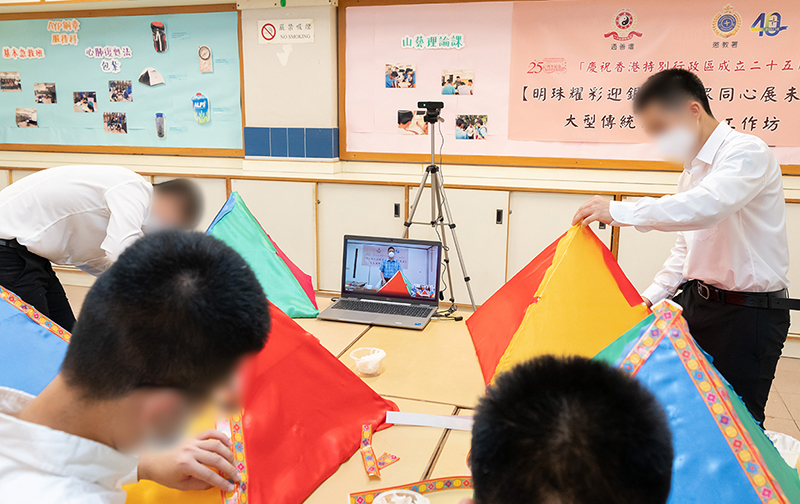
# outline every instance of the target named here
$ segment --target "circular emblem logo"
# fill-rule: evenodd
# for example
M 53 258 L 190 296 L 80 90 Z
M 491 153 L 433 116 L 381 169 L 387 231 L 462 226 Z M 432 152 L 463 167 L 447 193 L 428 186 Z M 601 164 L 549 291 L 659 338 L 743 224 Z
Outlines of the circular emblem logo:
M 627 31 L 632 29 L 635 25 L 636 21 L 635 15 L 630 11 L 626 9 L 623 9 L 618 12 L 615 18 L 615 24 L 618 29 Z
M 735 17 L 731 14 L 725 14 L 719 18 L 717 22 L 717 27 L 721 32 L 726 33 L 733 31 L 737 26 L 737 21 Z
M 728 4 L 723 8 L 722 12 L 718 12 L 715 16 L 712 23 L 712 29 L 717 36 L 721 38 L 728 38 L 734 36 L 740 29 L 742 22 L 741 16 L 734 9 L 732 5 Z

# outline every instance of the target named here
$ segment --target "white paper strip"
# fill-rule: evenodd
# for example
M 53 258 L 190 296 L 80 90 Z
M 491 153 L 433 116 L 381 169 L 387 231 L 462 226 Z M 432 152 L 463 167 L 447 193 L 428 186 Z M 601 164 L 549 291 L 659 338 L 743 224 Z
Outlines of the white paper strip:
M 386 422 L 391 424 L 402 425 L 432 427 L 466 431 L 472 431 L 473 417 L 469 416 L 435 415 L 412 413 L 388 411 L 387 414 Z

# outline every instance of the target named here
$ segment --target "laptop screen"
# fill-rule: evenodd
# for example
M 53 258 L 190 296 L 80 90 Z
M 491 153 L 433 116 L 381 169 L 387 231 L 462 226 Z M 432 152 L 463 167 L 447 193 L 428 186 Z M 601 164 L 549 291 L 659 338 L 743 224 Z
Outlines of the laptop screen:
M 436 301 L 438 297 L 438 283 L 440 263 L 441 246 L 439 242 L 428 241 L 345 236 L 344 247 L 343 294 L 364 295 L 405 299 Z

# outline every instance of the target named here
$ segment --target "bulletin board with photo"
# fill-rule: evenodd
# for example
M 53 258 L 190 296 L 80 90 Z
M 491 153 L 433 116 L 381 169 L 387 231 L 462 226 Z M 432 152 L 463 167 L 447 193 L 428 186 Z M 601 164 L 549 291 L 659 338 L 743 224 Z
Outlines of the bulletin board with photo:
M 4 149 L 82 152 L 97 152 L 242 156 L 242 107 L 239 17 L 235 4 L 209 6 L 107 11 L 42 13 L 31 14 L 36 19 L 15 19 L 21 15 L 0 15 L 0 142 Z
M 638 127 L 631 107 L 639 86 L 650 76 L 668 67 L 692 70 L 704 81 L 715 117 L 737 130 L 760 136 L 774 150 L 786 173 L 800 174 L 800 141 L 794 133 L 800 126 L 800 59 L 793 51 L 800 42 L 800 34 L 788 21 L 800 17 L 800 3 L 777 0 L 766 10 L 757 0 L 699 4 L 690 0 L 674 0 L 667 16 L 655 1 L 621 5 L 614 0 L 515 1 L 397 2 L 390 0 L 341 0 L 339 21 L 340 121 L 340 158 L 424 162 L 430 159 L 430 128 L 417 107 L 417 101 L 442 101 L 445 105 L 441 113 L 444 160 L 455 163 L 524 166 L 680 170 L 679 166 L 661 161 L 642 128 Z

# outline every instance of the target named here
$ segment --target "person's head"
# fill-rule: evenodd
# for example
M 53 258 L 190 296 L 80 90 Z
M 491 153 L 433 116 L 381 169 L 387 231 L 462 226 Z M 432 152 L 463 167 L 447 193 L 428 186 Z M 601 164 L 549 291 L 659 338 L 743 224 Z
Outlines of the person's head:
M 515 502 L 544 504 L 665 504 L 670 492 L 673 455 L 671 434 L 665 412 L 652 394 L 642 385 L 622 372 L 603 363 L 576 357 L 562 359 L 546 356 L 526 362 L 499 376 L 480 401 L 475 415 L 470 463 L 473 475 L 475 504 L 505 504 Z
M 392 71 L 390 75 L 391 78 L 397 78 L 398 76 L 398 72 L 396 71 Z
M 449 78 L 448 78 L 446 82 L 448 83 L 446 84 L 451 84 L 452 86 L 453 82 L 453 78 L 451 77 Z
M 395 257 L 396 252 L 394 247 L 390 246 L 387 250 L 387 254 L 390 259 Z
M 190 230 L 196 227 L 200 219 L 203 209 L 203 197 L 196 183 L 188 179 L 182 178 L 177 178 L 153 185 L 153 196 L 150 214 L 147 222 L 145 231 L 150 232 L 166 229 L 181 229 Z
M 483 126 L 484 124 L 483 120 L 479 118 L 477 119 L 476 120 L 476 124 L 479 126 Z
M 398 123 L 399 127 L 405 129 L 409 127 L 413 119 L 414 115 L 413 111 L 402 110 L 404 111 L 398 111 Z
M 474 80 L 470 79 L 469 78 L 468 83 L 471 87 L 473 85 L 473 81 Z
M 690 161 L 701 147 L 701 125 L 705 122 L 715 122 L 704 85 L 697 75 L 687 70 L 674 68 L 662 71 L 650 77 L 639 89 L 634 100 L 634 110 L 638 122 L 648 134 L 654 137 L 661 153 L 666 157 L 678 161 Z
M 60 372 L 60 377 L 79 399 L 110 413 L 115 447 L 123 451 L 133 451 L 145 444 L 167 441 L 180 434 L 194 410 L 213 394 L 233 381 L 231 377 L 243 358 L 262 349 L 266 341 L 270 323 L 268 303 L 261 285 L 243 258 L 224 243 L 210 236 L 194 232 L 167 231 L 145 236 L 126 249 L 119 258 L 93 285 L 86 297 Z
M 464 125 L 464 123 L 463 119 L 457 117 L 455 123 L 457 128 L 463 129 Z

